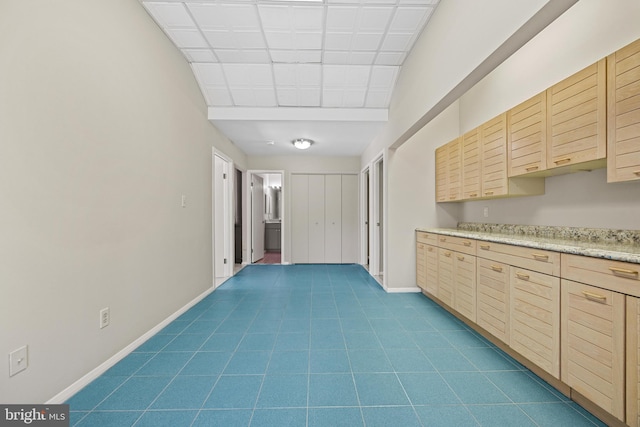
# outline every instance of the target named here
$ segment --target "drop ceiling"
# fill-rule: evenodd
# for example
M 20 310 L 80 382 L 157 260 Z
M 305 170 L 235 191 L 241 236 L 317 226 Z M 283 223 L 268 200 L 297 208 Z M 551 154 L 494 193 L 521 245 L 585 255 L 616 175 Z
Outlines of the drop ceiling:
M 239 0 L 145 1 L 141 3 L 189 62 L 209 108 L 209 120 L 248 155 L 270 155 L 299 154 L 290 142 L 297 138 L 308 138 L 317 142 L 305 153 L 316 155 L 359 156 L 384 125 L 391 97 L 402 65 L 440 0 Z

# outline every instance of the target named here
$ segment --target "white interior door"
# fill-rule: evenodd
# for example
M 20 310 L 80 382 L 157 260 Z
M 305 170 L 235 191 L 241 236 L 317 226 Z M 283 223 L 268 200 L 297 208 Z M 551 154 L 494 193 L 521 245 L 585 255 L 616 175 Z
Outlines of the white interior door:
M 341 243 L 341 263 L 358 263 L 358 175 L 342 175 L 342 182 L 341 195 L 342 199 L 341 224 L 342 228 Z
M 231 237 L 231 198 L 230 162 L 218 155 L 214 155 L 214 194 L 214 230 L 213 241 L 214 263 L 214 277 L 218 279 L 231 276 L 231 250 L 232 246 Z
M 373 169 L 371 191 L 372 189 L 372 224 L 370 224 L 371 236 L 371 246 L 370 269 L 370 273 L 375 276 L 382 275 L 384 262 L 383 257 L 384 250 L 383 215 L 383 201 L 384 197 L 383 190 L 383 159 L 381 158 L 374 162 Z
M 325 263 L 325 175 L 309 175 L 309 263 Z
M 300 175 L 296 174 L 291 176 L 291 261 L 294 263 L 309 263 L 309 175 Z
M 324 262 L 329 263 L 342 263 L 342 175 L 325 175 L 325 251 Z
M 252 246 L 251 261 L 252 263 L 258 261 L 264 257 L 264 238 L 265 234 L 264 203 L 264 194 L 263 179 L 259 176 L 254 174 L 251 179 L 252 223 Z

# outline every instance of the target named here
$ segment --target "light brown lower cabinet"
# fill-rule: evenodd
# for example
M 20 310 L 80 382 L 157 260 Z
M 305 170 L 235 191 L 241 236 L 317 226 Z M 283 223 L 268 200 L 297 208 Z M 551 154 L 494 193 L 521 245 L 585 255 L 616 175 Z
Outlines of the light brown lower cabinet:
M 488 259 L 477 258 L 477 305 L 476 312 L 477 324 L 505 343 L 509 344 L 509 265 Z
M 455 266 L 454 285 L 454 309 L 470 320 L 476 323 L 476 257 L 464 253 L 454 252 L 455 259 L 454 262 Z
M 425 262 L 426 270 L 426 291 L 433 295 L 438 295 L 438 247 L 431 245 L 427 245 L 426 248 Z
M 426 260 L 426 255 L 427 251 L 426 244 L 419 241 L 416 244 L 416 282 L 417 286 L 423 290 L 427 289 Z
M 453 307 L 454 301 L 454 252 L 448 249 L 440 248 L 438 250 L 438 283 L 439 281 L 438 291 L 436 295 L 442 302 L 450 307 Z
M 627 296 L 626 299 L 626 423 L 630 426 L 636 427 L 640 426 L 640 323 L 640 298 L 633 296 Z
M 511 266 L 510 271 L 510 347 L 557 379 L 560 379 L 560 278 Z
M 623 294 L 568 280 L 563 279 L 561 283 L 562 291 L 561 323 L 562 347 L 561 380 L 580 394 L 621 420 L 625 418 L 624 384 L 625 368 L 624 364 L 625 332 L 625 298 Z

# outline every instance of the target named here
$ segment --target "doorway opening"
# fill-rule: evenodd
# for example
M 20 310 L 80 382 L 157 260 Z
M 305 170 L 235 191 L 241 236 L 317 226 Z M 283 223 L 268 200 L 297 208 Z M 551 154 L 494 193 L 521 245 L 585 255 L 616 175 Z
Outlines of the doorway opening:
M 361 202 L 362 206 L 361 210 L 362 216 L 362 221 L 361 258 L 361 264 L 369 271 L 370 257 L 370 214 L 371 210 L 370 201 L 370 172 L 368 167 L 360 174 L 362 175 L 361 184 L 361 191 L 362 197 Z
M 269 264 L 282 264 L 283 232 L 283 173 L 279 171 L 252 171 L 250 177 L 250 200 L 251 206 L 250 211 L 251 215 L 250 224 L 251 229 L 250 236 L 251 245 L 250 258 L 250 263 Z
M 241 170 L 235 168 L 234 183 L 234 193 L 235 197 L 234 202 L 234 214 L 233 212 L 234 220 L 234 274 L 241 269 L 243 261 L 243 184 L 243 174 Z
M 372 246 L 370 260 L 370 273 L 384 288 L 384 191 L 384 162 L 383 155 L 373 162 L 372 173 L 372 183 L 371 187 L 372 211 L 371 237 Z
M 232 216 L 232 200 L 233 196 L 232 187 L 232 180 L 230 174 L 232 166 L 230 160 L 218 153 L 214 153 L 213 160 L 213 253 L 213 267 L 214 287 L 217 287 L 233 274 L 231 259 L 233 242 L 232 237 L 232 228 L 231 224 Z

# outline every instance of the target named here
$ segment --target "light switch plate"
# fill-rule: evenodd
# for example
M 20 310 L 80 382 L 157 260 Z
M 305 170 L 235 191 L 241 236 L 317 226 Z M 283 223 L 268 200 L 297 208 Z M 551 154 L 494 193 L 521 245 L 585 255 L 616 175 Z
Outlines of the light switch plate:
M 28 347 L 26 345 L 22 347 L 9 353 L 9 359 L 10 365 L 9 376 L 13 376 L 20 372 L 25 370 L 28 366 Z

